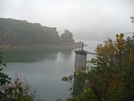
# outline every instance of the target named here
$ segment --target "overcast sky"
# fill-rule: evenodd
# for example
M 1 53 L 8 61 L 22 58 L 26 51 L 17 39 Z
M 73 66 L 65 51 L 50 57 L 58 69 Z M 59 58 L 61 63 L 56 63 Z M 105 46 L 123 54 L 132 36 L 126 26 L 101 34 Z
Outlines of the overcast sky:
M 37 23 L 41 23 L 41 25 L 51 27 L 57 27 L 57 29 L 61 34 L 66 29 L 70 30 L 72 32 L 85 30 L 86 31 L 94 30 L 94 31 L 99 33 L 106 31 L 114 30 L 123 31 L 134 31 L 134 26 L 131 22 L 130 16 L 134 16 L 134 0 L 0 0 L 0 17 L 3 18 L 12 18 L 22 20 L 26 20 L 30 22 Z

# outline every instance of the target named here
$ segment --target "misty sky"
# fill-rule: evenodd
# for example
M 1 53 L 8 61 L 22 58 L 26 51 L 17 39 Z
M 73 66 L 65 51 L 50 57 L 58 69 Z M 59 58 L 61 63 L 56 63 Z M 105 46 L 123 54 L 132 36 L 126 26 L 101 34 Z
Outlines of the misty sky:
M 93 31 L 99 33 L 117 30 L 121 32 L 129 32 L 134 31 L 134 26 L 131 22 L 130 16 L 134 16 L 134 0 L 0 0 L 0 17 L 3 18 L 12 18 L 22 20 L 26 20 L 30 22 L 37 23 L 41 23 L 41 25 L 51 27 L 56 27 L 59 32 L 59 34 L 64 32 L 63 31 L 66 29 L 70 30 L 71 32 L 80 31 Z

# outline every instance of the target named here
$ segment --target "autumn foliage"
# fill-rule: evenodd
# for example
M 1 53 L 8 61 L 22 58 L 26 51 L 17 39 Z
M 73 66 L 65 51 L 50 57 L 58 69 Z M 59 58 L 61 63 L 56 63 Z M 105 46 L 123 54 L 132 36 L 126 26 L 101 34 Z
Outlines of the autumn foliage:
M 79 82 L 76 83 L 82 82 L 81 81 L 81 79 L 85 81 L 81 85 L 81 93 L 76 95 L 73 95 L 73 93 L 75 93 L 73 89 L 72 90 L 72 92 L 73 92 L 71 97 L 66 100 L 69 101 L 133 101 L 134 99 L 134 44 L 131 38 L 124 38 L 124 34 L 119 34 L 121 35 L 116 35 L 116 41 L 113 41 L 113 40 L 109 38 L 102 44 L 97 45 L 96 52 L 96 57 L 90 60 L 89 63 L 91 64 L 90 66 L 85 73 L 79 71 L 77 74 L 77 78 L 76 77 L 74 72 L 74 74 L 72 81 L 73 79 L 77 79 L 79 78 Z M 70 82 L 71 80 L 68 78 L 70 77 L 65 77 L 61 80 Z M 73 88 L 74 88 L 75 88 L 74 81 L 72 87 Z

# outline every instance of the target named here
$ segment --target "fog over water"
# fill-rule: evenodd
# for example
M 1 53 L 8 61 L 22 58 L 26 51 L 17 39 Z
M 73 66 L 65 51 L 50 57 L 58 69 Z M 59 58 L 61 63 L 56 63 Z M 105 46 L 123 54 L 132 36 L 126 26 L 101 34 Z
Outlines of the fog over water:
M 3 58 L 7 65 L 7 67 L 4 67 L 3 71 L 11 77 L 14 77 L 15 74 L 20 75 L 23 77 L 25 77 L 29 84 L 38 91 L 42 99 L 47 99 L 44 101 L 53 101 L 60 98 L 66 99 L 69 95 L 70 94 L 69 89 L 72 85 L 69 83 L 61 81 L 61 78 L 65 76 L 68 76 L 74 73 L 75 51 L 74 53 L 74 50 L 61 50 L 57 51 L 53 50 L 54 51 L 36 50 L 33 51 L 29 50 L 26 51 L 22 50 L 17 51 L 13 50 L 15 51 L 5 51 L 5 53 Z M 95 49 L 97 44 L 102 42 L 98 41 L 87 41 L 83 40 L 83 42 L 89 45 L 89 46 L 84 47 L 84 50 L 92 52 L 94 52 L 94 48 Z M 87 60 L 89 60 L 95 56 L 93 55 L 88 54 L 87 56 Z
M 77 41 L 85 40 L 83 42 L 90 46 L 84 47 L 85 50 L 93 52 L 95 48 L 98 43 L 102 43 L 107 37 L 114 38 L 115 34 L 119 33 L 128 32 L 134 32 L 134 25 L 131 21 L 130 17 L 134 15 L 134 0 L 0 0 L 0 18 L 11 18 L 19 20 L 25 20 L 29 22 L 35 23 L 39 23 L 43 26 L 52 27 L 56 27 L 60 35 L 67 29 L 74 34 L 74 38 Z M 16 74 L 21 75 L 27 79 L 30 84 L 38 90 L 41 94 L 41 98 L 45 98 L 48 101 L 53 101 L 61 97 L 65 99 L 69 96 L 70 92 L 68 90 L 71 85 L 65 82 L 61 82 L 61 78 L 68 75 L 73 74 L 74 70 L 74 61 L 75 55 L 74 51 L 42 51 L 8 51 L 4 57 L 6 64 L 7 62 L 7 67 L 3 71 L 12 77 Z M 95 56 L 88 55 L 88 60 Z M 130 35 L 125 35 L 128 36 Z
M 104 37 L 109 37 L 116 36 L 113 34 L 124 32 L 133 32 L 134 30 L 134 24 L 131 23 L 131 21 L 130 17 L 133 16 L 134 10 L 134 0 L 0 0 L 0 17 L 3 18 L 12 18 L 22 20 L 26 20 L 30 22 L 36 23 L 40 23 L 44 26 L 53 27 L 57 27 L 59 34 L 62 34 L 66 28 L 67 29 L 70 30 L 74 35 L 75 40 L 76 39 L 87 39 L 87 40 L 91 39 L 100 40 L 106 38 Z

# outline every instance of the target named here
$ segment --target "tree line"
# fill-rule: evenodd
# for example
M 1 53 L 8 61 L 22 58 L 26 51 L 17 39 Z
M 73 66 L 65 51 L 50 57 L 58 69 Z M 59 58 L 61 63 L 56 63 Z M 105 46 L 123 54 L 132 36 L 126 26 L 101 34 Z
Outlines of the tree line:
M 58 32 L 56 28 L 48 27 L 40 25 L 42 24 L 36 23 L 29 23 L 28 21 L 22 20 L 24 21 L 20 20 L 10 19 L 0 18 L 0 45 L 35 45 L 39 44 L 46 45 L 56 45 L 69 44 L 73 44 L 74 42 L 73 35 L 70 31 L 66 30 L 65 31 L 60 37 L 58 34 Z

